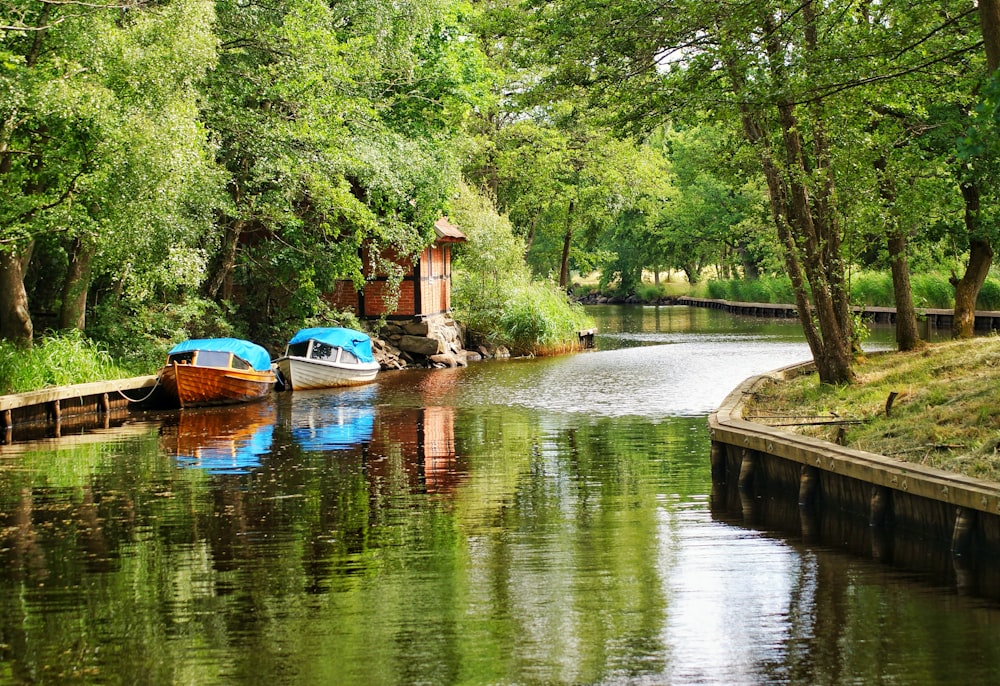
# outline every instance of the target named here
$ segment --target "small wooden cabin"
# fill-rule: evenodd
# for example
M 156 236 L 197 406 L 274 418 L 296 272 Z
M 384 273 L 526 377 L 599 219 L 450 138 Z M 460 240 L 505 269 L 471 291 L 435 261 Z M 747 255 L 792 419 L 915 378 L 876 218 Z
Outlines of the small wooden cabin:
M 408 319 L 443 314 L 451 311 L 451 248 L 453 244 L 468 240 L 457 227 L 443 217 L 434 224 L 435 238 L 432 244 L 425 248 L 415 261 L 405 260 L 393 254 L 383 253 L 383 257 L 403 266 L 406 272 L 400 287 L 398 301 L 394 310 L 389 311 L 389 286 L 386 275 L 371 273 L 372 266 L 365 248 L 362 255 L 365 284 L 360 292 L 351 281 L 338 281 L 333 293 L 328 296 L 331 305 L 339 309 L 353 311 L 360 319 L 373 319 L 385 315 L 390 319 Z

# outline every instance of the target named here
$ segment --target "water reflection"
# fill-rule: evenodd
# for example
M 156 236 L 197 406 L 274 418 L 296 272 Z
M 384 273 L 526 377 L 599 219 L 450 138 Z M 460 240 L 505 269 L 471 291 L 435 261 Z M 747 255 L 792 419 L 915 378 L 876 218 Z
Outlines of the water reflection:
M 223 417 L 210 410 L 171 414 L 109 432 L 89 443 L 44 443 L 0 452 L 0 683 L 334 683 L 339 684 L 984 683 L 1000 674 L 1000 613 L 994 603 L 953 593 L 869 560 L 803 544 L 797 536 L 745 527 L 737 499 L 732 520 L 712 512 L 705 412 L 747 375 L 804 359 L 806 352 L 791 323 L 734 322 L 724 314 L 678 308 L 608 308 L 597 352 L 551 359 L 487 363 L 463 369 L 386 374 L 366 389 L 286 393 Z M 837 527 L 818 521 L 817 535 L 837 535 Z
M 260 466 L 262 457 L 271 450 L 276 412 L 272 404 L 260 402 L 243 405 L 183 410 L 176 416 L 176 424 L 171 420 L 165 421 L 161 433 L 163 449 L 174 456 L 178 466 L 201 469 L 210 474 L 239 474 Z
M 328 450 L 344 450 L 372 440 L 375 410 L 372 404 L 375 392 L 374 385 L 356 388 L 291 393 L 288 404 L 291 417 L 291 432 L 293 440 L 305 450 L 319 451 Z

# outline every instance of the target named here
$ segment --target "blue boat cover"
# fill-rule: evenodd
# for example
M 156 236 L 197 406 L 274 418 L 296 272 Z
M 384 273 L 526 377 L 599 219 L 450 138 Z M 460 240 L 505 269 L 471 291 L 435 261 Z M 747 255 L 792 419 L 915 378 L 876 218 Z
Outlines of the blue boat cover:
M 233 338 L 217 338 L 213 339 L 192 339 L 184 341 L 176 345 L 169 351 L 169 355 L 181 352 L 190 352 L 200 350 L 223 352 L 231 352 L 245 360 L 257 371 L 266 371 L 271 369 L 271 362 L 269 353 L 262 347 L 252 342 Z
M 211 474 L 239 474 L 249 472 L 261 465 L 261 458 L 270 451 L 273 438 L 274 424 L 267 424 L 256 429 L 252 435 L 232 441 L 223 437 L 200 447 L 196 454 L 179 454 L 175 457 L 179 465 L 188 468 L 199 468 Z
M 315 327 L 303 329 L 297 332 L 289 342 L 289 345 L 301 343 L 314 339 L 331 346 L 342 348 L 351 352 L 362 362 L 375 362 L 370 337 L 365 333 L 350 329 L 338 327 Z

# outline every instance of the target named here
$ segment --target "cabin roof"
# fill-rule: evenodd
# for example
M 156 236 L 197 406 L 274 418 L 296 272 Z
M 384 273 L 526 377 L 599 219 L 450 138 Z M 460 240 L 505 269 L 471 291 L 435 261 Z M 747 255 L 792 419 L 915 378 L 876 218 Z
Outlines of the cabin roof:
M 465 242 L 467 238 L 456 225 L 450 223 L 446 217 L 442 217 L 435 222 L 434 227 L 437 242 Z

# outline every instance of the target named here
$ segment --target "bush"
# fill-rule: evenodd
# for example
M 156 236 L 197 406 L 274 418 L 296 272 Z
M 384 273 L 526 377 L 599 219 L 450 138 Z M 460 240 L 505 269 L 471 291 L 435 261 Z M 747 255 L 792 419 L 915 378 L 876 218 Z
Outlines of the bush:
M 950 308 L 954 306 L 954 289 L 948 280 L 947 276 L 937 273 L 923 273 L 911 275 L 911 289 L 913 293 L 913 300 L 916 307 L 921 308 Z
M 582 306 L 569 303 L 561 289 L 552 284 L 544 282 L 532 282 L 514 291 L 498 317 L 493 339 L 494 343 L 506 345 L 514 354 L 553 354 L 574 349 L 579 344 L 579 331 L 592 325 Z
M 97 307 L 87 331 L 88 335 L 105 346 L 119 363 L 137 374 L 153 373 L 163 362 L 167 351 L 174 343 L 190 338 L 241 336 L 226 320 L 226 314 L 218 304 L 201 298 L 189 297 L 179 302 L 166 304 L 148 303 L 124 305 L 118 303 Z
M 992 278 L 987 278 L 979 294 L 977 301 L 977 309 L 986 310 L 1000 310 L 1000 281 Z
M 127 371 L 115 365 L 107 351 L 85 338 L 80 332 L 73 330 L 64 333 L 47 335 L 37 340 L 31 348 L 24 348 L 7 341 L 0 341 L 0 394 L 17 393 L 50 387 L 90 382 L 129 376 Z
M 469 240 L 455 252 L 452 296 L 456 318 L 465 324 L 471 338 L 496 345 L 505 345 L 517 354 L 544 354 L 569 350 L 579 344 L 579 331 L 594 325 L 581 306 L 570 303 L 562 289 L 547 281 L 533 281 L 523 259 L 523 242 L 515 236 L 508 220 L 498 214 L 488 201 L 465 187 L 452 207 L 452 215 L 463 228 Z
M 730 300 L 738 302 L 781 303 L 791 303 L 795 301 L 790 281 L 787 277 L 761 277 L 760 279 L 748 280 L 737 279 L 721 281 L 714 280 L 706 283 L 707 298 Z
M 863 305 L 881 307 L 891 307 L 895 305 L 893 284 L 891 274 L 883 272 L 861 272 L 854 275 L 851 279 L 851 303 L 855 305 Z

